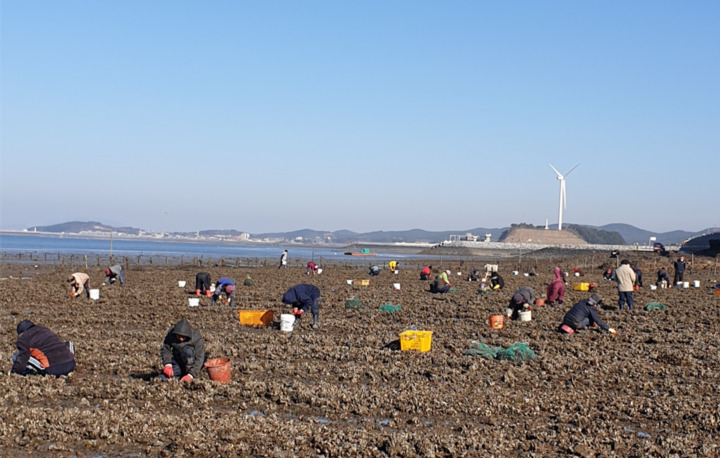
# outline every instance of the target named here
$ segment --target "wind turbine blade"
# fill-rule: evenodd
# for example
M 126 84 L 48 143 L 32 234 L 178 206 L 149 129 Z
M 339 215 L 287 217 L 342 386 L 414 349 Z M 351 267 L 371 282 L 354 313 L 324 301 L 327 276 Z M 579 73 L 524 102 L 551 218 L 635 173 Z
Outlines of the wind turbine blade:
M 580 164 L 579 162 L 577 165 L 573 167 L 570 171 L 566 172 L 565 176 L 569 175 L 572 171 L 576 169 Z
M 563 175 L 556 169 L 551 165 L 553 164 L 549 164 L 549 165 L 555 172 L 558 176 L 558 177 L 562 177 Z

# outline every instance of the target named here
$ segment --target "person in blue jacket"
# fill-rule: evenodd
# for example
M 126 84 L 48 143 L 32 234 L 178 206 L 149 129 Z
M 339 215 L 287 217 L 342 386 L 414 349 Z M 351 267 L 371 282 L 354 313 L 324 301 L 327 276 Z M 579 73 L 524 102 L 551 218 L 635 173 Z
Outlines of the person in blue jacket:
M 308 284 L 298 284 L 288 289 L 284 294 L 282 300 L 283 303 L 293 307 L 293 313 L 298 321 L 304 313 L 310 310 L 313 316 L 313 329 L 319 328 L 319 312 L 320 290 L 315 286 Z
M 218 298 L 224 293 L 226 294 L 227 298 L 227 304 L 229 307 L 233 307 L 235 289 L 235 285 L 232 279 L 222 277 L 217 281 L 214 293 L 213 293 L 211 302 L 211 306 L 215 306 Z
M 584 300 L 577 303 L 565 314 L 559 330 L 566 333 L 571 334 L 578 330 L 597 325 L 602 329 L 612 334 L 615 334 L 615 330 L 611 328 L 600 319 L 597 312 L 597 306 L 603 302 L 599 295 L 595 294 Z

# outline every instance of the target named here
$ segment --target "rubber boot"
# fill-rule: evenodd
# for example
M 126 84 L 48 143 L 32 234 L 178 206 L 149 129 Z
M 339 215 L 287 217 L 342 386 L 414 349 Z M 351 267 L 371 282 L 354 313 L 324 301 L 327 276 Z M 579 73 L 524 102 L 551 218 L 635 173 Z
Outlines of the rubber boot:
M 196 290 L 195 292 L 196 296 L 200 296 L 200 289 L 196 289 Z
M 204 293 L 206 293 L 206 297 L 211 297 L 212 295 L 211 291 L 208 290 Z
M 314 315 L 313 318 L 313 323 L 312 327 L 313 329 L 317 329 L 319 326 L 319 322 L 318 324 L 319 318 L 319 316 L 318 315 Z

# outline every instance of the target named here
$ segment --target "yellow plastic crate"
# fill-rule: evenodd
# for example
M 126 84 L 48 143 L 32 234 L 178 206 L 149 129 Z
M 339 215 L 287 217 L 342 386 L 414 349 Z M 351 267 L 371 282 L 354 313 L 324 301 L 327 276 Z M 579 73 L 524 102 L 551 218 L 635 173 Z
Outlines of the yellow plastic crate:
M 364 286 L 369 286 L 370 282 L 370 280 L 368 279 L 364 279 L 360 280 L 353 280 L 353 285 Z
M 415 351 L 428 352 L 431 348 L 432 336 L 433 332 L 431 331 L 406 331 L 400 334 L 399 334 L 401 349 L 402 351 L 417 350 Z
M 240 323 L 244 325 L 255 326 L 266 326 L 273 322 L 274 310 L 239 310 L 239 319 Z
M 573 290 L 578 291 L 589 291 L 589 283 L 578 283 L 573 285 Z

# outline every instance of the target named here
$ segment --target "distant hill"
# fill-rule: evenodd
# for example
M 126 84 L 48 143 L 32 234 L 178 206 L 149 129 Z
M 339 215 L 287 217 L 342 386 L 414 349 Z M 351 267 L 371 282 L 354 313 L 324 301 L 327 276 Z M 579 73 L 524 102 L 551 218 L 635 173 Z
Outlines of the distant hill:
M 41 232 L 60 233 L 102 232 L 112 232 L 129 234 L 134 235 L 138 235 L 143 231 L 140 229 L 129 227 L 113 227 L 97 222 L 88 222 L 73 221 L 69 222 L 46 226 L 36 226 L 26 229 L 30 231 L 36 230 Z
M 312 242 L 321 241 L 342 244 L 349 244 L 366 242 L 383 243 L 405 242 L 410 243 L 429 243 L 434 244 L 449 240 L 453 236 L 463 236 L 468 233 L 477 236 L 482 240 L 485 234 L 491 234 L 491 239 L 497 241 L 508 229 L 515 227 L 542 228 L 526 224 L 514 224 L 509 227 L 501 228 L 476 228 L 452 231 L 427 231 L 420 229 L 414 229 L 403 231 L 377 231 L 365 233 L 359 233 L 347 230 L 327 231 L 304 229 L 288 232 L 263 233 L 251 234 L 251 239 L 261 239 L 296 240 L 301 237 L 303 241 Z M 592 244 L 648 244 L 650 237 L 656 237 L 657 241 L 664 244 L 675 244 L 683 242 L 689 238 L 716 231 L 716 229 L 708 229 L 696 233 L 679 230 L 663 233 L 649 231 L 626 224 L 615 223 L 602 226 L 592 226 L 576 224 L 564 224 L 563 230 L 567 229 Z M 54 225 L 31 227 L 26 230 L 55 233 L 111 232 L 139 235 L 148 231 L 131 227 L 113 227 L 94 221 L 87 222 L 73 221 Z M 174 232 L 173 235 L 193 236 L 197 234 L 204 236 L 239 236 L 243 231 L 232 229 L 215 229 L 192 232 Z M 557 229 L 556 224 L 549 228 Z

